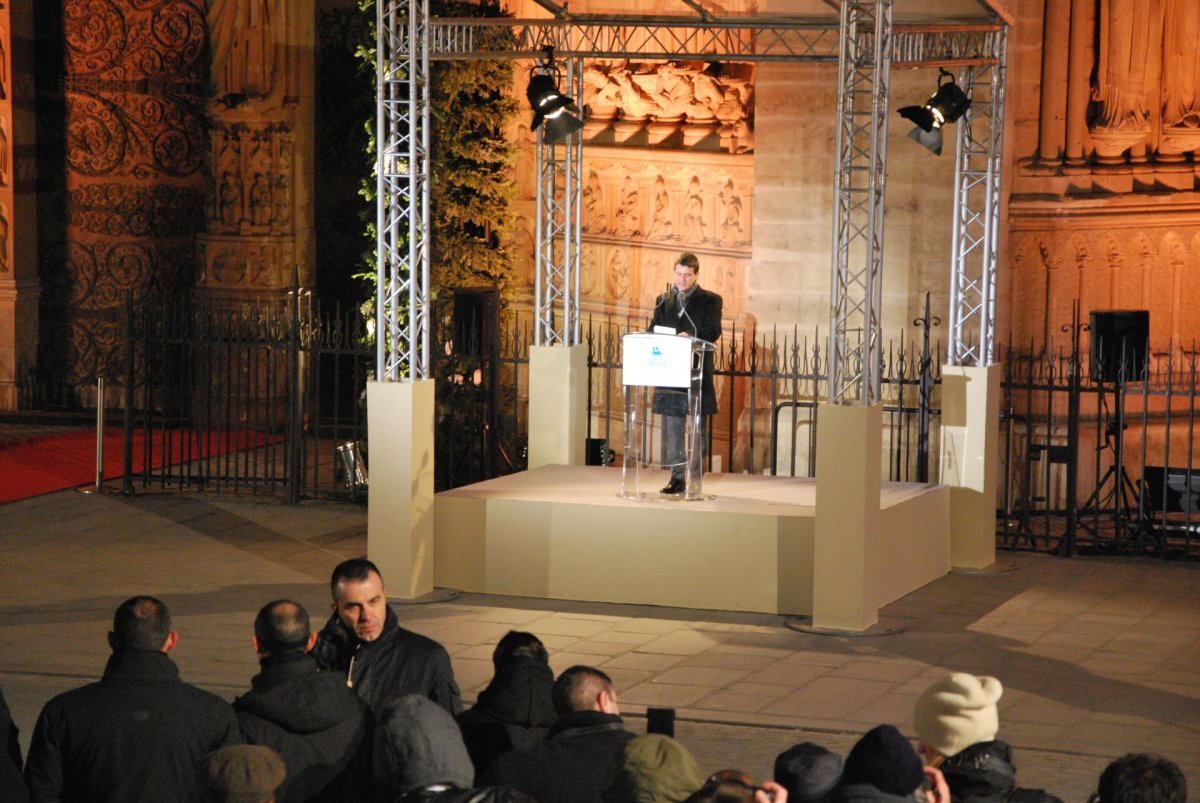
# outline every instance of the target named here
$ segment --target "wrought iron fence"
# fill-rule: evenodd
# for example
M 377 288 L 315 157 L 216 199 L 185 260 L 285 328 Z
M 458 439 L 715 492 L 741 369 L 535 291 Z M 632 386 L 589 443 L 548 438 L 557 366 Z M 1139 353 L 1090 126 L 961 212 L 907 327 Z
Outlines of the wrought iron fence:
M 1079 323 L 1074 324 L 1069 344 L 1059 350 L 1006 350 L 1004 362 L 1000 507 L 998 545 L 1061 554 L 1147 554 L 1165 558 L 1200 558 L 1200 444 L 1196 444 L 1198 351 L 1176 345 L 1136 361 L 1108 367 L 1082 350 Z
M 364 386 L 375 356 L 358 312 L 322 312 L 308 296 L 292 293 L 283 303 L 238 307 L 222 301 L 191 298 L 173 304 L 129 302 L 127 309 L 124 406 L 125 490 L 190 488 L 285 496 L 294 503 L 302 497 L 364 500 L 366 489 L 355 469 L 365 450 L 366 430 Z

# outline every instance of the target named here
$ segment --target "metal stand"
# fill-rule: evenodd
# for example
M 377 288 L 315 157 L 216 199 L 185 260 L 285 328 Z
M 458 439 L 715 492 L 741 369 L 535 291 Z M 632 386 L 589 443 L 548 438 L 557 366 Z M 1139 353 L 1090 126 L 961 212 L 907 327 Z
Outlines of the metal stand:
M 1138 489 L 1123 466 L 1124 396 L 1124 382 L 1118 379 L 1114 384 L 1114 402 L 1112 414 L 1106 413 L 1105 444 L 1100 449 L 1109 448 L 1113 455 L 1113 462 L 1099 480 L 1092 493 L 1079 509 L 1078 526 L 1091 533 L 1094 539 L 1099 538 L 1100 514 L 1111 509 L 1114 523 L 1113 542 L 1114 551 L 1119 547 L 1132 514 L 1137 512 L 1135 501 L 1138 497 Z M 1105 384 L 1102 379 L 1099 383 L 1099 399 L 1101 406 L 1107 410 L 1105 399 Z M 1084 518 L 1090 515 L 1090 522 Z

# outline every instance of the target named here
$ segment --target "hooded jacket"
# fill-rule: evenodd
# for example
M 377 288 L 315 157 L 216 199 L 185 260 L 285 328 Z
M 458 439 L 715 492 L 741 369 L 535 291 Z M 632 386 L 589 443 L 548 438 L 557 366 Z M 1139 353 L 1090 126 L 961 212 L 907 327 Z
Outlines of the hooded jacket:
M 116 652 L 109 658 L 102 680 L 56 696 L 43 709 L 36 724 L 26 766 L 26 778 L 34 801 L 52 800 L 91 801 L 197 801 L 201 759 L 216 748 L 241 742 L 237 722 L 230 705 L 220 698 L 181 681 L 176 665 L 164 652 L 131 650 Z
M 560 721 L 551 730 L 547 740 L 533 747 L 509 752 L 497 758 L 480 776 L 480 782 L 513 786 L 542 803 L 632 803 L 636 798 L 632 779 L 625 769 L 625 747 L 635 736 L 626 731 L 620 716 L 594 711 L 574 712 Z
M 461 709 L 461 700 L 448 653 L 435 641 L 400 627 L 395 612 L 389 607 L 386 612 L 384 627 L 377 639 L 367 642 L 359 640 L 355 633 L 344 625 L 336 611 L 322 629 L 312 654 L 321 670 L 338 672 L 368 705 L 377 719 L 388 700 L 408 694 L 417 694 L 427 697 L 455 716 Z
M 244 737 L 248 743 L 267 746 L 279 753 L 287 766 L 287 779 L 277 793 L 279 803 L 298 801 L 335 801 L 357 799 L 365 773 L 364 741 L 369 748 L 370 714 L 366 704 L 336 674 L 319 672 L 315 660 L 301 651 L 261 659 L 262 672 L 252 679 L 252 690 L 234 701 L 233 706 Z
M 446 712 L 431 701 L 419 695 L 409 695 L 391 701 L 384 706 L 374 740 L 373 763 L 374 780 L 377 800 L 399 803 L 532 803 L 528 797 L 514 790 L 501 788 L 471 789 L 474 770 L 455 721 Z
M 491 682 L 480 694 L 475 706 L 459 715 L 458 720 L 466 746 L 477 772 L 481 772 L 498 756 L 511 750 L 533 746 L 544 740 L 557 719 L 550 694 L 554 680 L 553 670 L 544 661 L 532 656 L 520 655 L 498 666 Z

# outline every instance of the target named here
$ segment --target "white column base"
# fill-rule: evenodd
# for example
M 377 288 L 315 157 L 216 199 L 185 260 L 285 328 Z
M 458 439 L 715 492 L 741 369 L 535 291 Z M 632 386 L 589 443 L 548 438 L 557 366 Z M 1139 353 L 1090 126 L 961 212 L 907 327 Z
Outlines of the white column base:
M 587 345 L 582 344 L 574 346 L 534 346 L 530 348 L 528 469 L 532 469 L 547 465 L 583 465 L 586 457 L 587 375 Z
M 415 382 L 369 382 L 367 386 L 368 410 L 368 556 L 381 570 L 389 596 L 400 599 L 413 599 L 433 591 L 434 499 L 434 382 L 429 379 Z
M 997 482 L 1001 366 L 995 365 L 986 367 L 943 366 L 942 392 L 941 481 L 951 487 L 951 565 L 956 568 L 979 569 L 990 566 L 995 562 Z
M 868 629 L 878 621 L 878 602 L 870 579 L 874 574 L 873 562 L 880 559 L 879 533 L 882 451 L 882 409 L 881 405 L 851 406 L 824 404 L 818 411 L 816 507 L 812 624 L 815 628 L 858 632 Z

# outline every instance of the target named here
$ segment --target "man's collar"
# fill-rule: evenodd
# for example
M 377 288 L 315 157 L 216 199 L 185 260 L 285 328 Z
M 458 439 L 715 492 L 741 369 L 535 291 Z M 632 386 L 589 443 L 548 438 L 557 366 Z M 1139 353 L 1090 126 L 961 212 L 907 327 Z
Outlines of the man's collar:
M 133 678 L 155 680 L 179 680 L 178 667 L 166 653 L 156 650 L 121 650 L 111 654 L 103 674 L 106 679 L 114 679 Z

